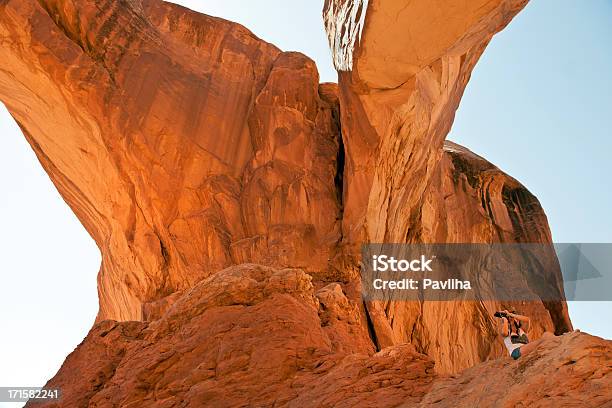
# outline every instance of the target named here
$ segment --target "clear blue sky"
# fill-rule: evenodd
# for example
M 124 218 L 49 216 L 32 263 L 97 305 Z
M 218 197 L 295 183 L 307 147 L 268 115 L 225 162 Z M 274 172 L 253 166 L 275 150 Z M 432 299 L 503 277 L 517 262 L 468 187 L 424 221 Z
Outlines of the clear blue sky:
M 450 138 L 474 150 L 525 184 L 541 201 L 548 215 L 555 242 L 612 242 L 612 181 L 611 138 L 612 100 L 612 0 L 533 0 L 505 31 L 495 37 L 476 69 L 461 105 Z M 97 311 L 96 280 L 100 259 L 97 249 L 43 172 L 26 142 L 4 109 L 0 109 L 0 183 L 3 195 L 0 201 L 0 246 L 3 260 L 0 289 L 0 385 L 41 385 L 56 372 L 65 357 L 83 338 L 90 327 Z M 306 0 L 185 0 L 180 3 L 204 12 L 240 22 L 261 37 L 286 50 L 302 51 L 318 62 L 322 81 L 336 81 L 321 20 L 322 1 Z M 612 339 L 609 317 L 612 313 L 611 303 L 596 305 L 571 305 L 572 319 L 576 327 Z
M 476 151 L 522 182 L 539 198 L 547 213 L 555 242 L 612 242 L 612 161 L 610 155 L 612 146 L 612 0 L 534 0 L 515 19 L 508 28 L 495 37 L 476 68 L 461 104 L 454 127 L 449 138 Z

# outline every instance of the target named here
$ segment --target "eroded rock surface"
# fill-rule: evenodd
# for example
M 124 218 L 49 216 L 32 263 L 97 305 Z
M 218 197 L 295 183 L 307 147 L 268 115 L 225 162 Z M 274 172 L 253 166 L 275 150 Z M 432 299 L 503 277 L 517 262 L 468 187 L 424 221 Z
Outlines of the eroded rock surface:
M 362 242 L 426 243 L 447 242 L 551 242 L 547 220 L 536 198 L 517 182 L 474 154 L 458 146 L 444 143 L 453 122 L 455 113 L 472 71 L 493 35 L 505 27 L 526 4 L 527 0 L 428 1 L 388 0 L 327 0 L 323 15 L 339 75 L 342 136 L 346 155 L 344 173 L 343 242 L 346 256 L 358 257 Z M 494 332 L 487 315 L 496 305 L 463 302 L 446 304 L 434 303 L 417 304 L 403 302 L 387 304 L 368 304 L 368 312 L 377 316 L 374 331 L 386 340 L 381 346 L 409 341 L 439 362 L 438 369 L 453 372 L 501 351 L 487 347 Z M 572 329 L 565 305 L 561 302 L 515 306 L 525 312 L 538 317 L 538 334 L 545 330 L 561 333 Z M 440 321 L 455 321 L 458 327 L 471 326 L 475 328 L 461 332 L 439 325 Z M 469 349 L 454 356 L 463 336 L 468 337 Z M 560 271 L 550 271 L 550 282 L 554 287 L 560 284 Z
M 576 331 L 544 342 L 531 353 L 516 361 L 509 359 L 500 359 L 482 364 L 450 377 L 439 379 L 417 407 L 517 407 L 523 406 L 534 407 L 608 407 L 612 402 L 612 342 Z M 410 403 L 404 406 L 415 406 Z
M 335 183 L 339 142 L 338 108 L 333 85 L 320 86 L 316 65 L 299 53 L 283 53 L 237 24 L 200 14 L 172 4 L 154 0 L 89 2 L 17 0 L 0 3 L 0 29 L 2 34 L 0 94 L 57 187 L 101 248 L 103 261 L 99 276 L 100 311 L 98 319 L 141 320 L 147 304 L 192 286 L 212 273 L 240 262 L 258 262 L 272 265 L 302 267 L 315 274 L 325 268 L 340 234 L 340 207 Z
M 431 359 L 416 352 L 411 345 L 397 346 L 372 355 L 370 343 L 359 343 L 363 329 L 338 286 L 326 288 L 316 292 L 311 282 L 311 276 L 298 269 L 278 269 L 248 264 L 226 269 L 201 282 L 182 296 L 161 319 L 150 323 L 104 321 L 95 326 L 81 345 L 67 359 L 59 373 L 50 383 L 64 390 L 64 399 L 60 404 L 47 406 L 77 407 L 96 406 L 146 407 L 327 406 L 378 406 L 381 401 L 396 405 L 404 401 L 419 401 L 429 388 L 435 376 Z
M 157 0 L 78 2 L 74 0 L 4 0 L 0 2 L 0 96 L 23 131 L 55 185 L 98 244 L 103 260 L 99 276 L 100 322 L 50 383 L 66 388 L 69 406 L 184 406 L 189 404 L 278 405 L 394 405 L 423 399 L 437 375 L 461 370 L 504 354 L 491 315 L 499 307 L 514 307 L 533 318 L 532 339 L 547 330 L 559 334 L 572 330 L 565 303 L 500 304 L 496 302 L 361 302 L 358 248 L 366 242 L 551 242 L 546 216 L 536 198 L 518 182 L 467 149 L 444 141 L 472 70 L 491 38 L 527 3 L 523 0 L 470 1 L 326 0 L 324 15 L 339 72 L 339 84 L 320 84 L 315 63 L 302 54 L 278 50 L 239 25 Z M 553 287 L 561 286 L 559 270 L 550 270 L 547 277 Z
M 339 285 L 332 285 L 316 291 L 311 276 L 299 269 L 277 269 L 251 264 L 245 264 L 223 270 L 201 282 L 180 297 L 160 320 L 148 323 L 103 321 L 95 326 L 81 345 L 69 356 L 56 377 L 46 385 L 63 389 L 62 403 L 31 404 L 32 407 L 192 407 L 196 406 L 227 407 L 247 406 L 260 407 L 372 407 L 419 406 L 428 407 L 603 406 L 610 401 L 612 342 L 575 332 L 548 340 L 533 352 L 516 361 L 505 356 L 451 376 L 437 375 L 432 358 L 417 352 L 411 344 L 395 345 L 373 354 L 370 343 L 358 343 L 362 328 Z

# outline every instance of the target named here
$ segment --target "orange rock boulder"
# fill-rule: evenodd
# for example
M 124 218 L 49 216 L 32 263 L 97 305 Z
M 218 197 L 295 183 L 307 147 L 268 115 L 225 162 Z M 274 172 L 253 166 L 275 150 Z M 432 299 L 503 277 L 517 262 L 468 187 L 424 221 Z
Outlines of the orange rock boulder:
M 408 344 L 392 346 L 374 354 L 367 343 L 359 343 L 361 327 L 342 290 L 336 285 L 316 291 L 309 275 L 298 269 L 279 269 L 247 264 L 223 270 L 204 280 L 180 297 L 161 319 L 153 322 L 123 322 L 105 321 L 95 325 L 84 341 L 68 358 L 58 373 L 46 386 L 63 389 L 61 402 L 31 403 L 31 407 L 180 407 L 189 406 L 231 407 L 244 406 L 271 407 L 375 407 L 420 406 L 460 407 L 571 406 L 600 407 L 609 402 L 612 377 L 612 342 L 575 332 L 545 341 L 531 353 L 516 361 L 504 356 L 451 376 L 438 375 L 433 360 Z

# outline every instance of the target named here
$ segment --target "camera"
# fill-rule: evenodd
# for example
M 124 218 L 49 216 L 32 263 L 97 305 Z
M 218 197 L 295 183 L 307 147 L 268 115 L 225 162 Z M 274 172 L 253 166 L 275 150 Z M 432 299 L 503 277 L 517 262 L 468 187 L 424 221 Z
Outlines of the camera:
M 507 318 L 507 316 L 506 312 L 498 311 L 497 310 L 494 314 L 494 317 L 501 318 Z

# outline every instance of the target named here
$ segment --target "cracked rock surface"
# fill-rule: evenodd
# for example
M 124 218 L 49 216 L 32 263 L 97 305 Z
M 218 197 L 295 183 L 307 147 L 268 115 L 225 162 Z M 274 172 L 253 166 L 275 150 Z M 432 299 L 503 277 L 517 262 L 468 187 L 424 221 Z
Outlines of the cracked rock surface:
M 538 348 L 516 362 L 505 356 L 452 375 L 441 375 L 436 371 L 434 361 L 408 344 L 389 346 L 374 354 L 367 342 L 358 343 L 361 327 L 340 286 L 332 284 L 315 292 L 311 276 L 299 269 L 276 269 L 253 264 L 243 264 L 216 273 L 182 295 L 161 319 L 151 322 L 126 322 L 104 321 L 94 326 L 82 344 L 69 356 L 59 372 L 46 386 L 63 389 L 62 403 L 31 404 L 32 407 L 189 407 L 200 406 L 223 407 L 251 406 L 262 407 L 284 406 L 293 407 L 372 407 L 415 406 L 430 407 L 603 406 L 610 401 L 609 389 L 612 384 L 612 343 L 577 331 L 547 340 Z

